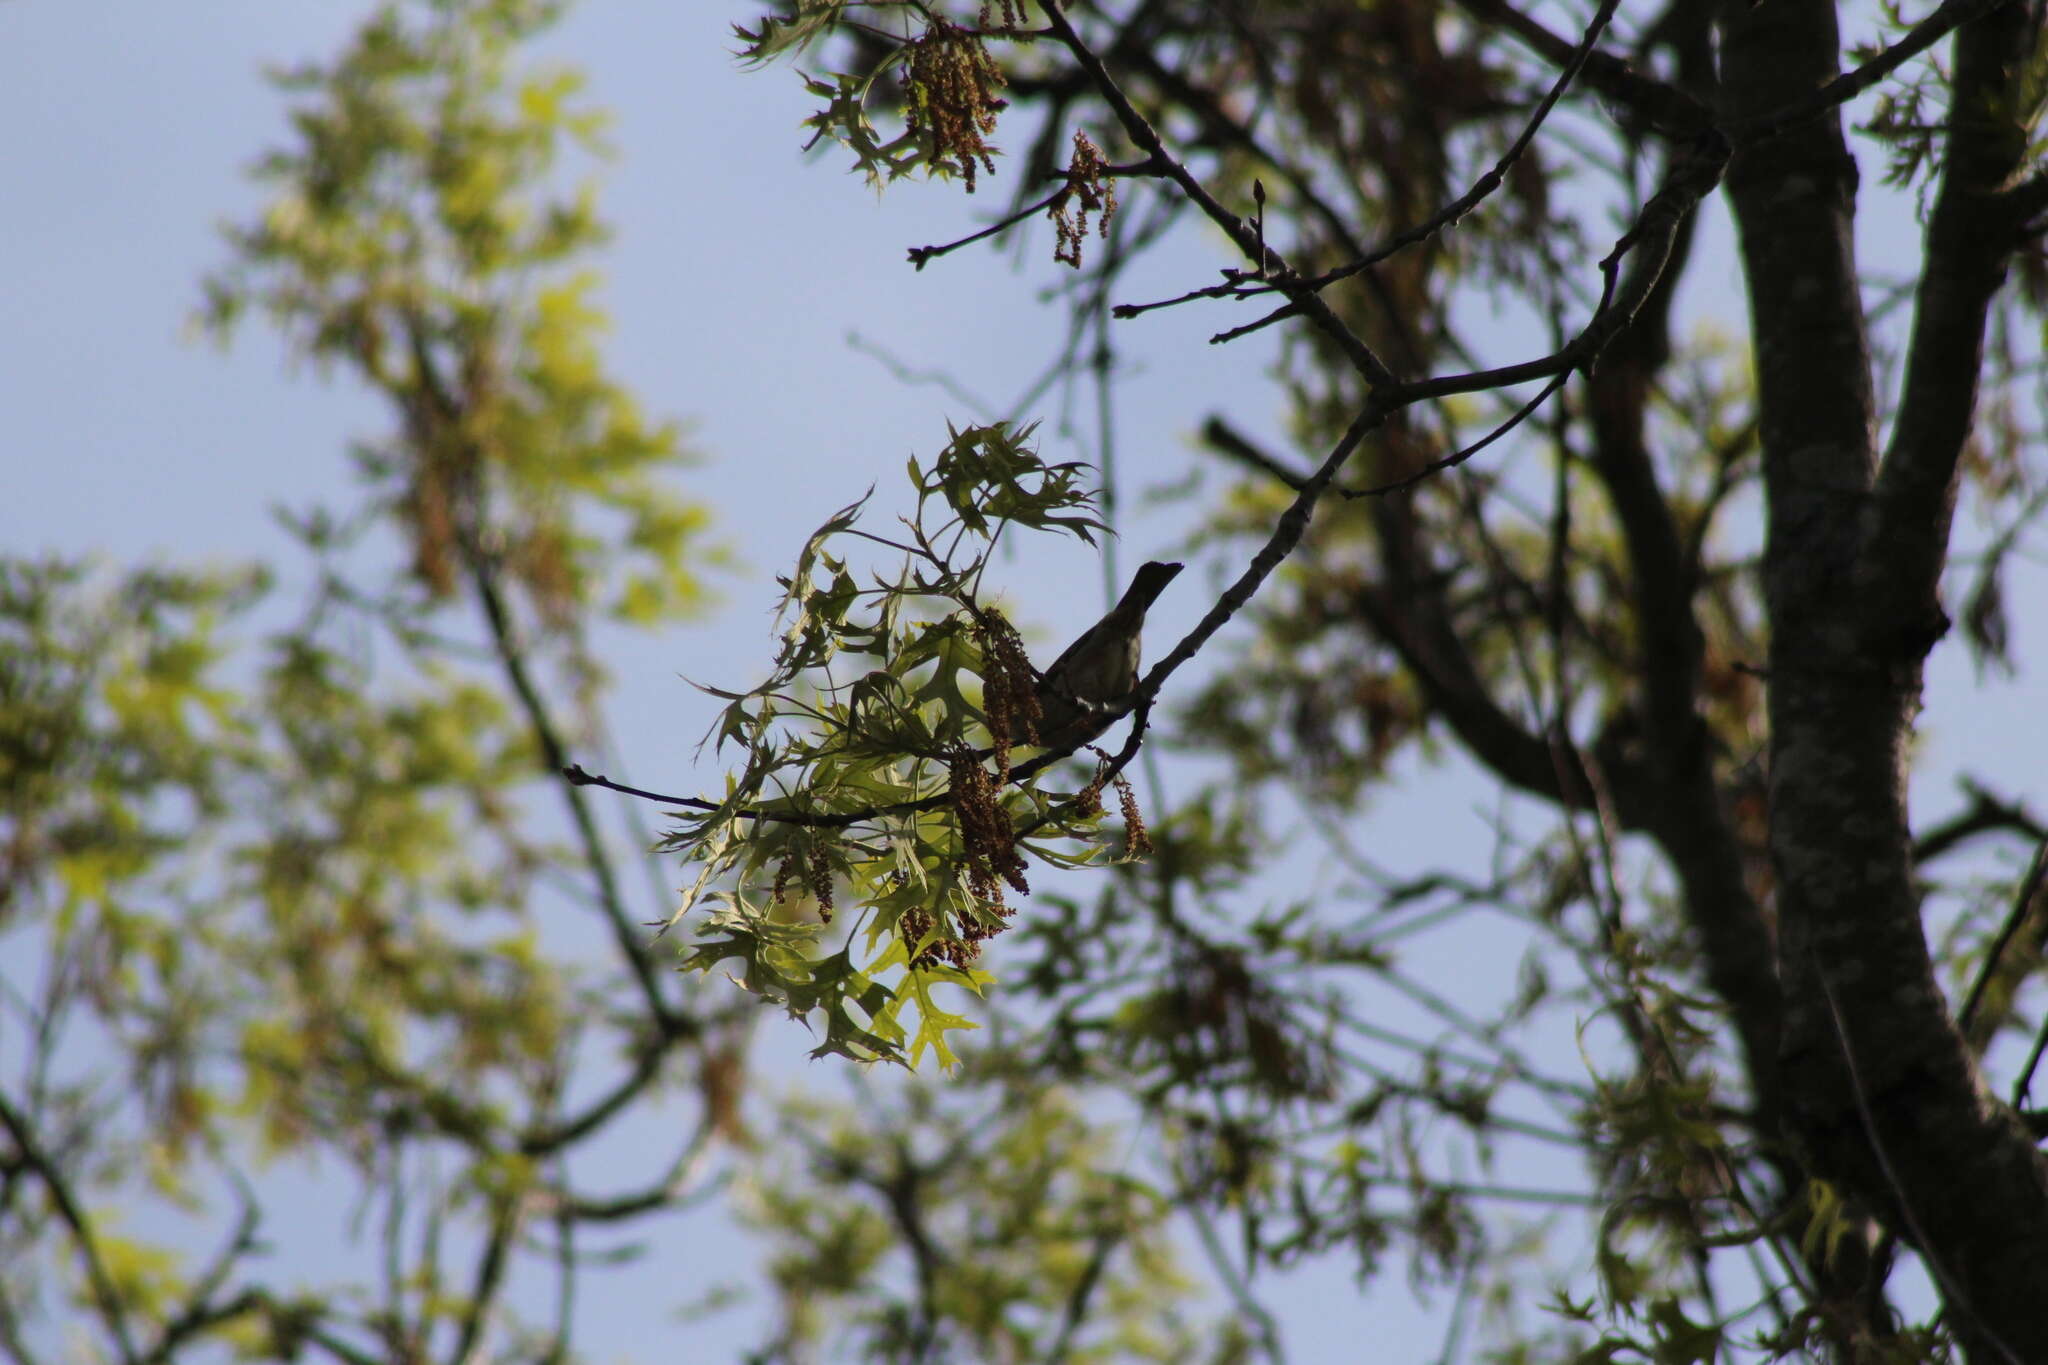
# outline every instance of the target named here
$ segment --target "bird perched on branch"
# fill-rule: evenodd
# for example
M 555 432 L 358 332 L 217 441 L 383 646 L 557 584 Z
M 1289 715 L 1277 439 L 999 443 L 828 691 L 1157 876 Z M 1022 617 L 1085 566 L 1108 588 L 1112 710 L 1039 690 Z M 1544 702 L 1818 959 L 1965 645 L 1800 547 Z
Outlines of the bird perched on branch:
M 1123 596 L 1107 614 L 1081 635 L 1041 674 L 1034 690 L 1040 711 L 1036 743 L 1053 748 L 1071 748 L 1097 736 L 1107 724 L 1097 711 L 1125 700 L 1137 683 L 1142 628 L 1147 610 L 1183 565 L 1154 561 L 1141 566 Z M 1012 743 L 1030 742 L 1022 716 L 1015 716 L 1010 725 Z

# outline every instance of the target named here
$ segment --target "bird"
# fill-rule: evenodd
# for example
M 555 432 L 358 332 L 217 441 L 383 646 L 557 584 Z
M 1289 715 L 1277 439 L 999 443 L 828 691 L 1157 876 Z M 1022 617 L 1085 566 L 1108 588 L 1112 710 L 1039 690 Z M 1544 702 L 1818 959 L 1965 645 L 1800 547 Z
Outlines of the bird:
M 1070 749 L 1092 739 L 1108 725 L 1093 708 L 1106 708 L 1122 701 L 1136 687 L 1141 646 L 1141 631 L 1148 608 L 1183 567 L 1180 563 L 1152 561 L 1141 566 L 1117 604 L 1071 644 L 1039 676 L 1035 691 L 1040 710 L 1037 743 L 1050 748 Z M 1011 720 L 1011 742 L 1030 742 L 1021 716 Z

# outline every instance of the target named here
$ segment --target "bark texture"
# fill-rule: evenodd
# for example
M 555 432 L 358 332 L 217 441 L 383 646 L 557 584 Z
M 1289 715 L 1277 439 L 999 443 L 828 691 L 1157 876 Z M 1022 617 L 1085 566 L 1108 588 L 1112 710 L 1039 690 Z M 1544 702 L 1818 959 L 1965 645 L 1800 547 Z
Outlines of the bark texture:
M 1933 975 L 1913 872 L 1904 780 L 1927 652 L 1948 627 L 1938 596 L 1962 450 L 1969 431 L 1988 309 L 2019 233 L 1999 201 L 2024 147 L 2012 116 L 2028 22 L 2024 5 L 2005 5 L 1963 27 L 1957 39 L 1954 103 L 1895 439 L 1880 463 L 1868 348 L 1852 234 L 1858 173 L 1832 113 L 1744 149 L 1729 172 L 1754 326 L 1767 499 L 1766 593 L 1769 609 L 1770 823 L 1785 1004 L 1779 1085 L 1791 1139 L 1811 1170 L 1860 1200 L 1924 1255 L 1973 1360 L 2048 1361 L 2048 1171 L 2016 1115 L 1987 1092 Z M 1816 4 L 1731 5 L 1723 42 L 1723 112 L 1739 120 L 1793 103 L 1837 74 L 1838 38 L 1832 7 Z

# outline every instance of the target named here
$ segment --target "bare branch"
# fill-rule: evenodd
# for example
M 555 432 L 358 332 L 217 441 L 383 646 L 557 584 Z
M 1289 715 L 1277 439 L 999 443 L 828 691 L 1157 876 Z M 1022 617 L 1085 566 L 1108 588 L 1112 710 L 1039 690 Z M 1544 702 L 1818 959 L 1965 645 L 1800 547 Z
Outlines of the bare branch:
M 1949 624 L 1935 599 L 1953 518 L 1957 472 L 1974 416 L 1990 309 L 2021 239 L 2027 215 L 2009 185 L 2025 165 L 2031 133 L 2023 113 L 2030 77 L 2012 55 L 2039 42 L 2038 25 L 2025 5 L 2010 4 L 1981 16 L 1957 34 L 1953 105 L 1937 198 L 1928 223 L 1926 261 L 1915 297 L 1915 314 L 1898 414 L 1876 481 L 1884 590 L 1873 595 L 1873 607 L 1898 616 L 1902 648 L 1930 648 Z M 1913 31 L 1929 43 L 1967 16 L 1990 8 L 1978 0 L 1949 0 Z
M 1976 1016 L 2004 953 L 2032 913 L 2035 900 L 2048 873 L 2048 839 L 2044 839 L 2037 846 L 2028 870 L 2015 892 L 2006 918 L 1985 954 L 1985 958 L 1957 1016 L 1957 1026 L 1967 1036 L 1972 1036 Z
M 949 243 L 908 248 L 908 260 L 919 272 L 931 261 L 966 246 L 998 234 L 1051 206 L 1069 191 L 1070 186 L 1063 181 L 1062 186 L 1033 203 L 1010 212 L 983 229 Z M 1161 174 L 1154 162 L 1148 161 L 1121 166 L 1103 167 L 1104 176 L 1133 177 Z
M 1964 810 L 1920 834 L 1913 844 L 1914 865 L 1923 867 L 1975 838 L 1992 833 L 2015 833 L 2037 842 L 2048 839 L 2048 827 L 2032 815 L 2023 804 L 2005 801 L 1974 780 L 1966 778 L 1959 784 L 1971 802 Z
M 1780 134 L 1795 125 L 1839 107 L 1880 82 L 1898 68 L 1964 24 L 2007 4 L 2010 0 L 1944 0 L 1941 5 L 1897 41 L 1865 63 L 1833 79 L 1809 95 L 1768 112 L 1732 120 L 1723 126 L 1726 133 L 1737 145 L 1746 145 Z M 2009 5 L 2016 12 L 2023 12 L 2024 6 Z
M 1271 260 L 1273 274 L 1290 275 L 1294 272 L 1249 223 L 1223 206 L 1188 168 L 1172 156 L 1153 125 L 1138 112 L 1099 58 L 1072 27 L 1059 0 L 1039 0 L 1053 30 L 1091 79 L 1127 134 L 1203 213 L 1236 244 L 1245 257 L 1264 266 Z M 1280 282 L 1280 288 L 1344 353 L 1370 387 L 1377 389 L 1395 384 L 1395 376 L 1363 340 L 1309 288 Z M 1258 258 L 1263 247 L 1267 260 Z
M 1602 0 L 1580 41 L 1563 64 L 1558 75 L 1506 152 L 1463 193 L 1420 223 L 1384 241 L 1360 258 L 1302 283 L 1317 290 L 1351 276 L 1393 256 L 1408 247 L 1429 240 L 1445 228 L 1454 225 L 1505 184 L 1506 175 L 1525 152 L 1548 117 L 1574 81 L 1581 75 L 1618 7 L 1619 0 Z M 1211 341 L 1227 339 L 1228 333 Z
M 1712 124 L 1714 114 L 1708 106 L 1675 86 L 1644 74 L 1610 53 L 1594 50 L 1584 59 L 1583 82 L 1600 96 L 1632 112 L 1648 126 L 1668 136 L 1683 138 L 1694 136 Z M 1496 23 L 1552 65 L 1562 67 L 1574 60 L 1575 48 L 1570 40 L 1549 30 L 1542 23 L 1502 0 L 1458 0 L 1461 7 L 1475 18 Z

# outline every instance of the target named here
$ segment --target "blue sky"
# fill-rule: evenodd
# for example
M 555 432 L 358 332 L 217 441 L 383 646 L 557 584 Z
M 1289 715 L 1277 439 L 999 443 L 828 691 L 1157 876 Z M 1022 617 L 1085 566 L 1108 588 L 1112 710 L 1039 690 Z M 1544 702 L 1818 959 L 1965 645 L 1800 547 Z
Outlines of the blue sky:
M 902 186 L 879 199 L 834 159 L 798 155 L 811 102 L 787 69 L 741 73 L 726 28 L 747 6 L 588 4 L 540 49 L 587 69 L 590 99 L 613 110 L 619 158 L 603 171 L 601 210 L 618 235 L 600 263 L 614 324 L 608 363 L 653 413 L 686 419 L 706 460 L 687 487 L 712 509 L 739 568 L 720 582 L 723 605 L 701 624 L 606 658 L 621 685 L 608 713 L 644 785 L 682 791 L 717 781 L 694 753 L 712 710 L 678 675 L 729 684 L 756 671 L 767 647 L 772 579 L 827 513 L 876 483 L 878 517 L 896 505 L 905 457 L 937 451 L 947 422 L 979 417 L 936 388 L 900 385 L 846 340 L 855 332 L 917 366 L 942 365 L 971 389 L 1004 403 L 1043 361 L 1064 323 L 1039 297 L 1051 244 L 1035 231 L 1018 272 L 1009 252 L 965 251 L 915 273 L 904 248 L 966 233 L 1006 190 L 1000 177 L 974 202 L 951 187 Z M 189 336 L 199 277 L 225 260 L 216 225 L 249 216 L 261 200 L 244 169 L 283 134 L 282 102 L 261 78 L 261 64 L 330 54 L 363 15 L 361 6 L 298 0 L 119 6 L 21 1 L 0 9 L 0 172 L 9 188 L 0 265 L 0 405 L 7 412 L 0 538 L 9 548 L 198 561 L 292 558 L 269 509 L 339 494 L 348 437 L 382 430 L 385 416 L 360 393 L 289 364 L 275 339 L 254 325 L 225 353 Z M 1134 495 L 1199 469 L 1189 435 L 1213 409 L 1269 437 L 1278 429 L 1280 399 L 1265 377 L 1271 342 L 1209 347 L 1217 314 L 1174 309 L 1123 325 L 1135 364 L 1118 406 L 1127 567 L 1175 548 L 1187 511 L 1149 509 Z M 1979 681 L 1953 645 L 1937 656 L 1917 802 L 1938 813 L 1959 767 L 2023 792 L 2043 757 L 2025 688 Z M 597 1359 L 675 1359 L 655 1349 L 696 1272 L 726 1273 L 739 1252 L 724 1220 L 691 1215 L 659 1256 L 592 1291 L 590 1349 Z M 1367 1323 L 1390 1360 L 1429 1352 L 1437 1338 L 1395 1274 L 1362 1300 L 1341 1276 L 1276 1287 L 1300 1359 L 1320 1359 L 1315 1343 L 1356 1342 Z M 1490 788 L 1441 773 L 1376 803 L 1367 828 L 1392 861 L 1422 866 L 1482 837 Z M 1098 561 L 1081 545 L 1045 541 L 1019 553 L 1012 596 L 1037 641 L 1064 639 L 1101 609 Z M 1136 299 L 1173 294 L 1225 262 L 1199 234 L 1186 234 L 1129 286 Z M 1191 573 L 1159 604 L 1153 651 L 1201 615 L 1208 582 Z M 815 1077 L 795 1040 L 768 1047 L 778 1081 L 795 1086 Z M 1894 203 L 1864 225 L 1880 249 L 1911 238 L 1910 216 Z M 691 1326 L 692 1359 L 726 1359 L 737 1336 Z M 1039 413 L 1054 444 L 1068 415 L 1085 437 L 1093 417 L 1052 400 Z M 2016 627 L 2024 651 L 2041 616 L 2016 584 Z M 1710 220 L 1712 251 L 1729 259 L 1724 220 Z

